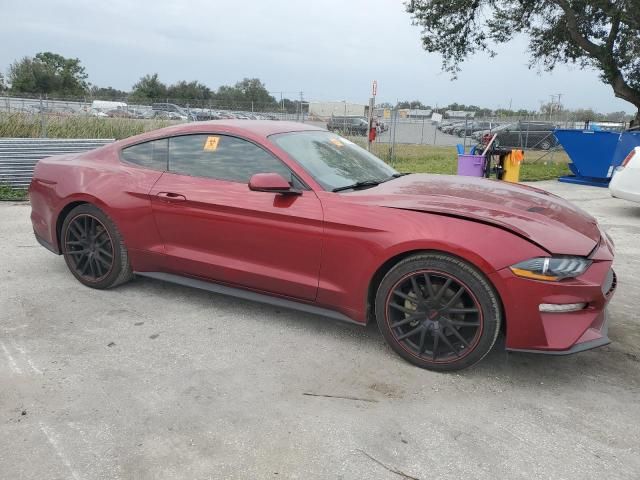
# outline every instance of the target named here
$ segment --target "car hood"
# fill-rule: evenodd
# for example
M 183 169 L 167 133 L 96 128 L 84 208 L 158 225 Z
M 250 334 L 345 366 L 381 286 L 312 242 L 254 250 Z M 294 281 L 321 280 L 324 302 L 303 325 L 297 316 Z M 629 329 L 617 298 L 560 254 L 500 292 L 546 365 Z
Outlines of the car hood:
M 600 230 L 596 220 L 587 213 L 562 198 L 536 188 L 502 181 L 471 177 L 442 175 L 412 174 L 383 183 L 373 188 L 351 192 L 344 195 L 352 201 L 385 207 L 427 212 L 464 218 L 490 224 L 507 229 L 539 245 L 550 253 L 586 256 L 594 249 L 600 240 Z

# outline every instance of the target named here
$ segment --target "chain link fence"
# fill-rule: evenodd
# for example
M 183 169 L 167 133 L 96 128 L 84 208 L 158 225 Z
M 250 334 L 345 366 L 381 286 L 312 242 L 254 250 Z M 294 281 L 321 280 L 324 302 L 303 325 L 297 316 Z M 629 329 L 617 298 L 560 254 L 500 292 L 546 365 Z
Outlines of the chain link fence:
M 209 100 L 195 99 L 188 100 L 166 98 L 151 102 L 139 102 L 127 97 L 121 101 L 93 100 L 89 98 L 51 98 L 25 95 L 20 97 L 0 96 L 0 137 L 122 138 L 176 123 L 216 119 L 261 119 L 306 122 L 340 132 L 345 129 L 330 127 L 335 118 L 309 113 L 309 104 L 301 101 L 289 104 L 269 102 L 236 101 L 225 104 Z M 433 111 L 375 107 L 374 114 L 378 124 L 376 139 L 370 147 L 377 155 L 389 161 L 396 160 L 399 145 L 429 145 L 437 147 L 454 147 L 459 144 L 466 150 L 479 143 L 486 134 L 497 134 L 497 142 L 505 146 L 535 150 L 555 150 L 560 148 L 553 134 L 554 128 L 584 129 L 596 126 L 600 129 L 621 130 L 625 127 L 623 119 L 619 122 L 602 122 L 587 124 L 571 112 L 537 113 L 518 116 L 477 116 L 468 112 L 445 112 L 435 115 Z M 361 145 L 367 146 L 367 125 L 362 129 L 342 131 Z M 365 121 L 368 117 L 367 108 L 362 104 L 362 115 L 348 115 Z M 337 124 L 347 125 L 343 117 Z

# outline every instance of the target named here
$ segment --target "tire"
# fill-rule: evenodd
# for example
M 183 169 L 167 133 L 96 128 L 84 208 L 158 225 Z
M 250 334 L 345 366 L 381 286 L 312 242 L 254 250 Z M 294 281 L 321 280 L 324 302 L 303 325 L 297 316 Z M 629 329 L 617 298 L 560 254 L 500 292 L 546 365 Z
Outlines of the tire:
M 543 150 L 549 150 L 551 147 L 552 146 L 550 141 L 548 140 L 544 140 L 539 144 L 539 148 Z
M 378 288 L 375 301 L 375 314 L 378 326 L 388 345 L 405 360 L 419 367 L 436 371 L 452 371 L 467 368 L 482 360 L 493 347 L 498 335 L 502 318 L 501 305 L 495 290 L 488 280 L 473 266 L 458 258 L 442 253 L 426 253 L 411 256 L 399 262 L 385 275 Z
M 67 266 L 71 272 L 82 284 L 92 288 L 105 289 L 114 287 L 130 280 L 133 276 L 129 261 L 127 249 L 121 235 L 113 221 L 100 209 L 90 204 L 83 204 L 73 209 L 64 220 L 61 231 L 61 247 Z

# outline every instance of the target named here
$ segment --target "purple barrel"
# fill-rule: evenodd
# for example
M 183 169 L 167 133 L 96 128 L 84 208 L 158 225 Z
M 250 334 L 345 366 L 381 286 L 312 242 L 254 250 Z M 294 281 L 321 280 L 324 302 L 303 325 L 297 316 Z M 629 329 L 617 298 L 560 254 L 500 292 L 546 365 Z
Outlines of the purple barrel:
M 481 155 L 460 154 L 458 155 L 457 174 L 464 176 L 483 177 L 484 175 L 485 161 L 485 157 Z

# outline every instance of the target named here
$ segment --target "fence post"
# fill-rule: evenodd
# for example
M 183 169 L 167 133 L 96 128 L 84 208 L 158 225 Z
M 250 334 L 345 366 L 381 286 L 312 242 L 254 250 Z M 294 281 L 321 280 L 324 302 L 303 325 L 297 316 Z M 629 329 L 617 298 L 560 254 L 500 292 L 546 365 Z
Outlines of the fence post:
M 40 137 L 42 138 L 46 137 L 46 126 L 45 119 L 44 115 L 45 115 L 43 104 L 42 96 L 40 95 L 39 101 L 40 107 Z
M 395 153 L 396 133 L 398 125 L 398 117 L 399 113 L 398 109 L 394 109 L 394 124 L 392 142 L 390 153 L 390 161 L 393 162 L 395 161 Z

